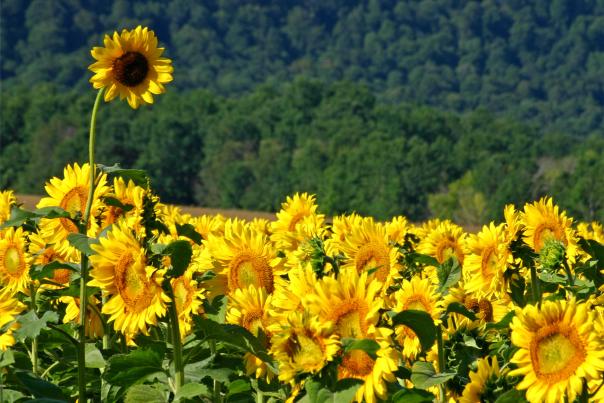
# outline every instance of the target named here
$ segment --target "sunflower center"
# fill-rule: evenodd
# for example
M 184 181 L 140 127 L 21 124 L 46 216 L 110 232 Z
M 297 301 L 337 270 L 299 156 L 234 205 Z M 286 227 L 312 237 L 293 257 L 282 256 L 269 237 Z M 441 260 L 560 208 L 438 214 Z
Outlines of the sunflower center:
M 442 264 L 451 257 L 454 256 L 456 257 L 459 263 L 463 263 L 463 253 L 455 239 L 451 238 L 447 238 L 440 243 L 437 247 L 436 252 L 436 258 L 438 262 Z
M 481 270 L 483 277 L 489 279 L 493 276 L 497 269 L 497 265 L 498 263 L 496 254 L 494 248 L 488 247 L 482 252 Z
M 58 205 L 68 212 L 72 216 L 77 213 L 84 214 L 88 196 L 88 189 L 81 186 L 77 186 L 67 192 Z M 76 226 L 70 219 L 64 218 L 60 218 L 60 222 L 65 230 L 71 233 L 79 231 Z
M 243 253 L 235 258 L 231 263 L 228 280 L 229 289 L 232 291 L 236 289 L 247 289 L 251 284 L 257 288 L 265 288 L 268 293 L 272 292 L 274 287 L 273 280 L 273 274 L 272 269 L 267 260 L 261 256 L 250 253 Z
M 14 277 L 18 276 L 22 273 L 25 268 L 25 262 L 22 258 L 22 255 L 19 249 L 13 246 L 9 246 L 5 252 L 3 261 L 5 270 L 10 276 Z
M 114 60 L 113 65 L 113 73 L 116 80 L 125 86 L 130 87 L 135 87 L 144 81 L 147 76 L 149 69 L 148 61 L 145 56 L 138 52 L 132 52 L 130 51 L 125 53 L 120 57 Z
M 338 378 L 340 379 L 349 377 L 354 378 L 364 378 L 372 372 L 375 362 L 367 353 L 361 350 L 353 350 L 343 356 Z
M 534 232 L 534 245 L 537 252 L 541 250 L 548 239 L 555 239 L 560 241 L 566 244 L 566 238 L 561 227 L 555 225 L 547 224 L 542 224 L 537 227 Z
M 357 271 L 360 273 L 372 269 L 377 269 L 375 273 L 378 280 L 382 282 L 385 282 L 387 278 L 389 270 L 389 255 L 387 247 L 385 245 L 375 242 L 371 242 L 362 246 L 357 253 L 355 258 Z
M 481 314 L 483 320 L 489 322 L 493 321 L 493 309 L 492 305 L 489 300 L 483 299 L 479 300 L 475 298 L 470 298 L 465 300 L 464 306 L 468 309 L 472 311 L 476 314 Z
M 138 313 L 147 308 L 150 304 L 153 298 L 151 287 L 144 274 L 144 266 L 135 260 L 131 253 L 128 252 L 121 256 L 115 267 L 115 282 L 119 293 L 129 311 Z
M 354 338 L 363 337 L 367 331 L 367 325 L 365 318 L 367 311 L 367 307 L 363 304 L 359 303 L 359 301 L 344 301 L 341 305 L 335 309 L 334 315 L 332 315 L 333 320 L 336 324 L 337 332 L 341 337 L 349 337 Z
M 70 280 L 71 271 L 67 269 L 55 269 L 53 273 L 53 277 L 52 280 L 57 283 L 62 284 L 68 283 Z
M 256 336 L 258 335 L 258 330 L 262 328 L 262 321 L 263 311 L 251 311 L 245 315 L 242 319 L 242 326 L 246 329 L 251 333 Z
M 309 212 L 305 211 L 300 211 L 296 213 L 292 216 L 292 217 L 289 224 L 288 229 L 290 232 L 295 230 L 297 224 L 304 218 L 308 215 L 309 215 Z
M 537 377 L 551 384 L 555 383 L 570 377 L 581 364 L 585 361 L 586 357 L 585 347 L 578 334 L 575 328 L 562 327 L 558 323 L 540 328 L 530 346 L 530 351 L 532 363 Z
M 324 350 L 321 342 L 314 338 L 306 335 L 298 334 L 299 335 L 294 335 L 290 341 L 291 349 L 293 356 L 293 361 L 302 368 L 308 371 L 319 369 L 323 366 L 323 360 Z

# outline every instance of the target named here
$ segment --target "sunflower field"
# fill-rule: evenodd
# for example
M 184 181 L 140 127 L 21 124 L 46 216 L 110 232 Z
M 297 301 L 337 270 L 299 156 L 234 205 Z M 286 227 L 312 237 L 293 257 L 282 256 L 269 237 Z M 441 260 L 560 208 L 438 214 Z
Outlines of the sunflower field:
M 384 223 L 355 213 L 326 218 L 313 195 L 298 193 L 286 198 L 275 220 L 256 219 L 249 221 L 214 215 L 192 216 L 160 201 L 146 172 L 94 162 L 96 116 L 101 100 L 125 99 L 132 108 L 151 103 L 173 78 L 173 69 L 153 31 L 140 27 L 105 37 L 103 47 L 93 48 L 92 84 L 98 91 L 91 116 L 89 162 L 67 164 L 61 177 L 49 178 L 35 211 L 24 209 L 11 190 L 0 191 L 0 402 L 8 402 L 274 402 L 573 402 L 604 401 L 604 229 L 600 223 L 575 222 L 549 198 L 504 209 L 502 223 L 490 222 L 472 233 L 446 219 L 414 223 L 399 215 Z

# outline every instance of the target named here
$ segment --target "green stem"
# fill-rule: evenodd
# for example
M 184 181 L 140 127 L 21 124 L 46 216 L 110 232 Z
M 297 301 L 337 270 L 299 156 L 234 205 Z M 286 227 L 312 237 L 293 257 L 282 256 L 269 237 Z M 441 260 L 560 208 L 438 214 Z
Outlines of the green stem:
M 442 332 L 442 328 L 439 324 L 437 327 L 437 337 L 438 359 L 438 364 L 439 368 L 438 369 L 439 373 L 445 372 L 445 365 L 446 359 L 445 355 L 443 337 Z M 446 388 L 444 383 L 439 384 L 440 398 L 441 403 L 446 401 Z
M 219 381 L 215 379 L 213 381 L 213 397 L 212 401 L 216 403 L 218 403 L 222 402 L 221 393 L 221 385 Z M 216 355 L 217 348 L 216 350 L 216 344 L 215 340 L 210 340 L 209 343 L 210 351 L 212 356 Z
M 88 270 L 88 258 L 83 252 L 81 255 L 80 300 L 80 316 L 78 334 L 79 332 L 78 361 L 78 401 L 81 403 L 86 403 L 85 351 L 86 335 L 87 292 Z M 89 135 L 89 153 L 90 179 L 88 196 L 85 210 L 80 229 L 81 233 L 86 234 L 88 226 L 94 194 L 95 176 L 94 150 L 95 144 L 95 134 L 96 116 L 104 88 L 102 88 L 98 91 L 92 111 Z
M 171 301 L 169 305 L 169 312 L 170 328 L 172 335 L 172 340 L 171 340 L 173 348 L 175 380 L 175 393 L 177 393 L 184 384 L 184 372 L 183 355 L 182 348 L 183 350 L 179 326 L 178 314 L 173 291 L 171 286 L 168 282 L 167 289 L 169 298 L 170 297 Z
M 575 282 L 575 280 L 573 276 L 569 266 L 566 260 L 567 259 L 563 259 L 563 267 L 566 273 L 569 286 L 572 287 L 574 286 Z
M 530 269 L 531 277 L 531 285 L 532 299 L 533 303 L 537 303 L 539 307 L 540 305 L 541 307 L 541 294 L 539 280 L 537 274 L 535 265 L 531 265 Z
M 32 369 L 33 374 L 36 375 L 38 374 L 38 338 L 34 337 L 32 341 L 31 355 Z M 33 312 L 37 314 L 36 303 L 36 290 L 35 286 L 32 281 L 30 284 L 30 301 L 31 305 L 30 308 Z
M 107 351 L 110 347 L 111 330 L 111 326 L 105 321 L 103 319 L 104 332 L 102 340 L 102 349 Z M 107 300 L 106 296 L 102 295 L 102 303 L 103 307 L 106 304 Z M 102 320 L 102 316 L 100 316 L 101 318 Z

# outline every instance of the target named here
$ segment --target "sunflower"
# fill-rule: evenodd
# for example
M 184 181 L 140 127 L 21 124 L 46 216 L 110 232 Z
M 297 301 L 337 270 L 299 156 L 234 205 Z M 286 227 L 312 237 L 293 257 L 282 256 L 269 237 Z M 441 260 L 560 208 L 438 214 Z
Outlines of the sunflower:
M 598 378 L 604 369 L 604 352 L 598 332 L 594 331 L 594 314 L 585 303 L 579 303 L 573 300 L 544 301 L 540 309 L 533 305 L 528 305 L 517 313 L 510 326 L 512 343 L 519 348 L 510 361 L 519 367 L 511 371 L 509 376 L 519 376 L 523 377 L 516 389 L 525 390 L 528 401 L 560 402 L 566 396 L 569 401 L 573 401 L 582 388 L 583 378 L 587 381 Z
M 10 218 L 11 211 L 11 207 L 16 204 L 16 199 L 12 190 L 5 190 L 0 192 L 0 224 L 4 223 L 4 222 Z
M 389 222 L 385 223 L 386 231 L 387 232 L 389 241 L 395 243 L 400 244 L 404 244 L 406 236 L 409 232 L 411 228 L 408 221 L 406 217 L 402 216 L 397 216 L 392 218 Z
M 375 278 L 384 284 L 384 290 L 392 283 L 392 279 L 398 275 L 399 267 L 397 261 L 398 257 L 398 253 L 397 249 L 390 245 L 386 229 L 382 224 L 377 223 L 371 218 L 364 218 L 359 226 L 354 227 L 352 231 L 340 245 L 340 249 L 346 257 L 344 268 L 353 268 L 360 272 L 371 270 L 375 270 Z
M 191 218 L 189 222 L 202 237 L 205 240 L 207 240 L 210 234 L 218 236 L 222 235 L 224 232 L 225 219 L 222 215 L 218 214 L 216 215 L 203 215 Z
M 437 324 L 440 323 L 440 316 L 443 311 L 443 304 L 440 294 L 436 291 L 435 287 L 428 278 L 424 279 L 415 276 L 408 280 L 403 280 L 401 288 L 392 295 L 392 300 L 393 310 L 397 312 L 408 310 L 418 310 L 427 312 Z M 402 352 L 403 356 L 412 360 L 421 350 L 419 339 L 413 331 L 406 326 L 402 325 L 396 328 L 396 338 L 403 348 Z
M 98 61 L 88 67 L 94 74 L 90 81 L 95 89 L 106 88 L 104 98 L 107 103 L 119 95 L 121 99 L 127 98 L 128 103 L 134 110 L 144 103 L 153 104 L 153 94 L 160 94 L 165 92 L 164 84 L 172 81 L 173 68 L 170 59 L 161 57 L 165 48 L 158 48 L 158 41 L 153 31 L 139 26 L 133 30 L 123 29 L 121 35 L 114 31 L 113 38 L 105 34 L 104 47 L 94 47 L 91 52 L 92 57 Z
M 487 358 L 482 358 L 477 361 L 477 370 L 469 373 L 470 381 L 464 388 L 463 393 L 458 403 L 472 403 L 486 401 L 483 396 L 486 394 L 488 388 L 488 384 L 505 375 L 505 372 L 500 371 L 499 365 L 496 357 L 485 357 Z
M 491 295 L 496 292 L 505 292 L 504 272 L 507 266 L 507 262 L 509 254 L 505 240 L 505 234 L 503 225 L 496 226 L 491 222 L 489 226 L 484 226 L 478 234 L 469 236 L 466 243 L 467 251 L 463 267 L 463 272 L 466 286 L 468 290 L 478 296 L 483 295 Z
M 255 336 L 258 337 L 262 332 L 266 337 L 265 341 L 268 347 L 270 335 L 268 330 L 271 324 L 269 312 L 271 303 L 271 297 L 264 288 L 257 288 L 252 284 L 248 288 L 235 290 L 229 297 L 229 303 L 226 318 L 226 322 L 243 327 Z M 247 375 L 254 374 L 256 378 L 266 377 L 268 382 L 275 375 L 262 360 L 250 353 L 246 353 L 244 357 Z
M 0 285 L 12 294 L 19 292 L 25 292 L 28 287 L 30 282 L 29 271 L 31 261 L 31 257 L 27 251 L 26 246 L 26 235 L 21 227 L 16 228 L 10 227 L 0 231 Z
M 454 255 L 462 266 L 464 259 L 464 246 L 466 235 L 461 227 L 447 220 L 436 224 L 437 222 L 431 223 L 430 220 L 420 232 L 425 235 L 420 242 L 417 249 L 419 253 L 425 254 L 433 257 L 441 264 Z
M 279 380 L 286 382 L 292 381 L 296 375 L 303 373 L 313 374 L 319 372 L 328 362 L 332 360 L 339 350 L 340 346 L 339 339 L 333 332 L 334 328 L 332 323 L 321 321 L 317 318 L 310 315 L 308 311 L 294 311 L 289 314 L 285 322 L 278 322 L 270 328 L 273 334 L 271 352 L 279 365 Z
M 88 198 L 90 182 L 90 167 L 87 163 L 80 166 L 76 163 L 68 165 L 64 168 L 64 178 L 60 179 L 56 177 L 52 178 L 45 186 L 46 191 L 50 197 L 43 197 L 37 205 L 37 208 L 57 206 L 69 212 L 72 217 L 84 214 Z M 65 256 L 71 261 L 79 261 L 79 252 L 66 240 L 69 234 L 79 232 L 77 227 L 69 218 L 48 219 L 43 217 L 39 223 L 39 233 L 47 244 L 53 244 L 54 249 Z M 96 219 L 100 215 L 102 204 L 100 199 L 106 194 L 109 189 L 106 185 L 106 174 L 101 174 L 96 180 L 97 184 L 95 188 L 91 207 L 89 224 L 87 234 L 92 237 L 96 236 L 100 228 Z
M 12 332 L 20 326 L 17 322 L 13 322 L 16 318 L 26 307 L 26 306 L 16 299 L 12 297 L 11 293 L 6 290 L 2 290 L 0 293 L 0 350 L 5 351 L 16 343 L 12 333 Z
M 454 302 L 460 303 L 477 316 L 479 324 L 484 324 L 490 322 L 499 322 L 509 311 L 509 302 L 506 302 L 506 298 L 502 298 L 497 294 L 492 294 L 489 296 L 483 295 L 478 297 L 469 291 L 465 285 L 455 287 L 451 287 L 448 294 L 444 299 L 444 305 L 445 307 Z M 467 323 L 469 319 L 462 315 L 458 314 L 454 314 L 458 328 Z
M 96 297 L 90 297 L 89 304 L 93 304 L 97 307 L 97 311 L 87 306 L 86 319 L 86 337 L 101 338 L 104 334 L 104 330 L 103 323 L 98 314 L 100 307 L 100 302 Z M 63 323 L 74 323 L 79 324 L 80 316 L 80 299 L 66 296 L 60 298 L 59 301 L 68 305 L 65 309 L 65 314 L 63 318 Z
M 119 218 L 124 217 L 129 227 L 135 229 L 140 228 L 141 218 L 143 211 L 144 196 L 146 191 L 145 189 L 136 185 L 131 179 L 127 183 L 121 176 L 114 178 L 112 190 L 106 196 L 117 200 L 123 205 L 131 209 L 125 212 L 121 207 L 111 205 L 107 205 L 106 209 L 103 215 L 102 228 L 106 227 L 116 222 Z
M 28 250 L 33 259 L 33 264 L 36 265 L 43 266 L 52 262 L 67 262 L 67 259 L 60 253 L 55 250 L 52 245 L 47 245 L 44 239 L 38 233 L 31 233 L 29 236 L 29 241 Z M 48 280 L 52 281 L 55 285 L 45 283 L 41 286 L 47 289 L 53 289 L 62 288 L 62 286 L 68 286 L 71 279 L 72 271 L 64 268 L 53 269 L 53 275 Z
M 575 234 L 572 228 L 572 218 L 567 218 L 565 211 L 560 212 L 558 206 L 553 204 L 552 198 L 543 198 L 531 204 L 527 203 L 524 208 L 522 219 L 524 226 L 524 240 L 535 252 L 540 252 L 547 240 L 556 240 L 562 242 L 566 247 L 566 253 L 568 258 L 572 261 L 577 251 L 575 239 Z
M 92 268 L 90 272 L 91 280 L 88 285 L 99 287 L 110 299 L 103 305 L 102 312 L 110 316 L 109 321 L 115 321 L 114 326 L 117 331 L 133 336 L 140 332 L 148 334 L 147 325 L 157 325 L 157 318 L 166 315 L 166 303 L 170 301 L 168 297 L 162 290 L 161 285 L 163 272 L 147 265 L 144 251 L 137 240 L 124 223 L 118 223 L 108 232 L 106 237 L 100 238 L 100 243 L 92 246 L 96 253 L 90 257 Z
M 323 252 L 319 247 L 326 235 L 326 229 L 323 225 L 324 221 L 322 217 L 314 215 L 305 218 L 297 225 L 297 245 L 295 249 L 285 251 L 286 256 L 283 261 L 286 272 L 302 267 L 306 267 L 308 264 L 312 264 L 314 258 L 318 257 L 323 261 Z M 324 271 L 330 271 L 332 268 L 330 264 L 326 264 Z
M 516 209 L 514 205 L 510 204 L 504 207 L 505 229 L 505 239 L 508 244 L 516 240 L 521 230 L 520 213 Z
M 338 379 L 353 378 L 365 381 L 356 392 L 354 400 L 360 402 L 364 401 L 368 403 L 378 402 L 378 398 L 383 400 L 387 398 L 387 387 L 386 382 L 394 382 L 396 379 L 394 373 L 398 368 L 399 358 L 399 354 L 390 344 L 389 337 L 391 333 L 391 329 L 380 328 L 376 328 L 371 337 L 378 343 L 379 348 L 374 359 L 369 354 L 362 350 L 352 350 L 344 355 L 341 363 L 338 368 Z
M 594 240 L 604 245 L 604 230 L 602 224 L 597 222 L 593 222 L 589 223 L 582 222 L 577 224 L 577 235 L 585 239 L 589 239 Z
M 325 245 L 325 249 L 328 254 L 333 256 L 341 252 L 339 248 L 341 244 L 352 231 L 352 229 L 360 225 L 362 217 L 355 213 L 333 217 L 333 220 L 331 228 L 332 233 L 329 239 L 326 240 Z
M 204 243 L 205 247 L 202 252 L 198 266 L 216 271 L 216 277 L 208 282 L 208 289 L 212 295 L 230 294 L 238 289 L 245 289 L 252 285 L 258 288 L 265 288 L 268 293 L 272 293 L 276 276 L 281 274 L 281 261 L 277 258 L 277 254 L 267 236 L 254 230 L 248 225 L 237 219 L 229 219 L 225 224 L 225 232 L 223 236 L 217 236 L 210 234 Z
M 335 326 L 335 331 L 340 337 L 359 338 L 364 338 L 372 328 L 376 325 L 379 318 L 379 311 L 383 306 L 384 302 L 380 295 L 382 284 L 376 280 L 369 280 L 367 272 L 360 273 L 355 269 L 346 269 L 341 271 L 337 279 L 333 277 L 323 277 L 315 286 L 314 293 L 307 295 L 303 300 L 303 304 L 313 315 L 317 315 L 325 322 L 332 322 Z
M 205 298 L 204 291 L 193 278 L 194 271 L 189 267 L 181 276 L 171 280 L 171 284 L 174 296 L 179 319 L 179 327 L 182 339 L 191 332 L 192 323 L 193 319 L 193 315 L 198 314 L 202 311 L 202 303 Z
M 271 310 L 270 314 L 274 318 L 276 322 L 286 322 L 290 312 L 297 311 L 301 312 L 304 311 L 303 300 L 306 296 L 314 292 L 317 279 L 315 274 L 310 266 L 306 266 L 295 269 L 288 272 L 288 281 L 279 277 L 275 283 L 275 288 L 272 298 Z
M 317 206 L 315 196 L 304 193 L 301 194 L 297 193 L 292 197 L 287 197 L 286 202 L 282 203 L 281 210 L 276 214 L 277 220 L 271 223 L 271 239 L 274 243 L 277 249 L 287 252 L 295 250 L 300 242 L 304 239 L 303 234 L 299 234 L 298 228 L 305 218 L 315 216 L 318 225 L 321 226 L 324 221 L 324 214 L 316 214 Z

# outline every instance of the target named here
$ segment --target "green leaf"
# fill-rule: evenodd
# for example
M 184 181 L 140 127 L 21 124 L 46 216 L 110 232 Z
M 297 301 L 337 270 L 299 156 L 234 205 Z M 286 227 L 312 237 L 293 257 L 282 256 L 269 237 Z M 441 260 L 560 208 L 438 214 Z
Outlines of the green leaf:
M 435 396 L 431 393 L 427 391 L 419 389 L 411 388 L 413 389 L 403 389 L 395 393 L 391 398 L 392 403 L 431 403 L 435 400 Z
M 449 288 L 457 283 L 461 278 L 461 267 L 458 262 L 456 258 L 451 257 L 441 265 L 437 265 L 437 274 L 439 282 L 439 287 L 438 292 L 442 294 L 447 294 Z
M 362 339 L 346 338 L 342 338 L 342 344 L 346 352 L 353 350 L 363 350 L 374 360 L 377 356 L 377 352 L 380 347 L 378 343 L 374 340 L 370 339 Z
M 393 315 L 392 320 L 393 326 L 404 325 L 412 329 L 419 339 L 423 350 L 426 351 L 430 349 L 436 340 L 437 329 L 431 316 L 427 312 L 416 310 L 408 310 L 398 313 L 388 313 Z
M 166 394 L 156 387 L 152 385 L 147 385 L 141 384 L 139 385 L 134 385 L 129 388 L 128 389 L 125 396 L 124 403 L 165 403 L 169 400 L 166 398 Z
M 599 262 L 600 266 L 604 265 L 604 245 L 592 239 L 588 239 L 580 238 L 578 242 L 579 246 L 588 254 Z
M 227 397 L 230 396 L 240 393 L 248 392 L 251 390 L 251 386 L 249 382 L 249 381 L 242 379 L 237 379 L 229 384 L 228 387 L 228 392 Z
M 447 311 L 446 309 L 447 314 L 450 313 L 454 312 L 462 315 L 473 321 L 477 320 L 478 319 L 473 311 L 472 311 L 467 308 L 462 304 L 458 302 L 451 302 L 447 307 Z
M 544 282 L 549 283 L 560 284 L 564 284 L 567 282 L 567 278 L 565 276 L 561 276 L 555 273 L 545 272 L 541 272 L 539 275 L 539 279 Z
M 31 211 L 26 210 L 19 207 L 13 207 L 11 211 L 11 217 L 0 226 L 0 229 L 11 227 L 19 226 L 30 220 L 35 220 L 41 218 L 66 218 L 71 219 L 69 212 L 57 206 L 52 206 L 50 207 L 46 207 Z
M 78 250 L 88 256 L 90 256 L 96 253 L 91 247 L 91 245 L 99 243 L 98 239 L 88 237 L 87 235 L 78 233 L 70 233 L 67 238 L 70 244 Z
M 109 358 L 103 377 L 108 382 L 116 386 L 128 387 L 146 379 L 148 376 L 165 371 L 162 365 L 165 352 L 165 345 L 161 343 L 155 343 L 155 344 L 138 349 L 126 354 L 118 354 Z
M 214 298 L 211 303 L 208 303 L 207 300 L 204 300 L 204 310 L 208 319 L 212 320 L 218 323 L 223 323 L 225 322 L 227 303 L 227 296 L 223 295 L 219 295 Z
M 196 231 L 194 226 L 191 224 L 180 224 L 176 223 L 176 228 L 178 236 L 183 236 L 187 237 L 197 244 L 201 244 L 203 240 L 202 235 Z
M 169 273 L 170 273 L 171 277 L 178 277 L 182 275 L 185 271 L 189 265 L 191 260 L 192 254 L 192 249 L 191 245 L 188 241 L 184 240 L 179 240 L 171 242 L 164 250 L 163 253 L 170 256 L 172 268 Z
M 106 196 L 107 197 L 103 197 L 103 201 L 107 206 L 111 206 L 116 207 L 120 209 L 125 212 L 131 211 L 134 207 L 134 206 L 130 204 L 125 204 L 117 198 Z
M 433 386 L 438 385 L 454 377 L 456 373 L 437 373 L 431 363 L 420 361 L 416 361 L 412 367 L 411 381 L 416 388 L 423 389 L 427 389 Z
M 40 334 L 41 330 L 48 329 L 47 322 L 58 323 L 59 317 L 57 313 L 53 311 L 46 311 L 40 319 L 34 311 L 30 311 L 24 315 L 19 316 L 17 321 L 20 325 L 19 329 L 15 330 L 14 334 L 18 340 L 22 341 L 28 338 L 32 339 L 36 337 Z
M 203 395 L 209 395 L 210 391 L 206 385 L 199 383 L 187 383 L 181 387 L 179 391 L 175 396 L 175 401 L 178 401 L 182 399 L 189 399 Z
M 16 372 L 15 375 L 28 392 L 32 394 L 36 398 L 40 398 L 57 399 L 62 401 L 66 401 L 66 398 L 59 387 L 51 383 L 34 376 L 27 372 Z
M 118 163 L 111 166 L 106 166 L 101 164 L 97 164 L 97 166 L 102 172 L 113 175 L 119 176 L 127 180 L 131 180 L 137 185 L 146 188 L 149 182 L 149 178 L 147 174 L 144 170 L 134 169 L 129 169 L 121 168 Z
M 198 375 L 201 380 L 205 377 L 209 377 L 212 379 L 222 383 L 228 383 L 230 378 L 234 374 L 234 370 L 227 368 L 210 368 L 204 369 L 199 370 Z
M 513 317 L 515 316 L 515 312 L 513 311 L 509 311 L 511 312 L 506 313 L 502 319 L 499 322 L 495 323 L 487 323 L 485 327 L 485 330 L 498 329 L 507 329 L 512 321 Z
M 25 396 L 23 393 L 15 390 L 7 389 L 2 389 L 2 393 L 3 401 L 6 403 L 15 403 Z
M 335 387 L 331 396 L 328 401 L 333 403 L 344 402 L 348 402 L 352 401 L 357 391 L 363 383 L 363 381 L 356 379 L 342 379 L 336 383 Z
M 0 368 L 5 368 L 3 367 L 9 366 L 15 363 L 15 359 L 12 350 L 8 349 L 5 351 L 0 351 Z
M 526 398 L 524 393 L 520 391 L 515 389 L 512 389 L 507 391 L 498 397 L 495 401 L 495 403 L 520 403 L 527 402 Z
M 438 267 L 440 265 L 439 264 L 438 260 L 431 256 L 412 252 L 413 253 L 409 253 L 410 256 L 412 260 L 413 261 L 418 264 L 428 266 Z
M 463 335 L 463 342 L 465 346 L 476 349 L 480 350 L 480 348 L 477 344 L 475 339 L 472 337 L 468 335 Z
M 79 273 L 80 269 L 79 265 L 72 263 L 67 263 L 56 261 L 54 261 L 42 266 L 40 265 L 34 265 L 30 270 L 30 277 L 35 280 L 39 280 L 47 278 L 52 278 L 54 275 L 54 271 L 58 269 L 65 269 Z
M 94 343 L 86 343 L 85 348 L 85 358 L 86 368 L 105 368 L 106 363 L 101 353 Z

